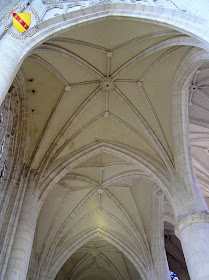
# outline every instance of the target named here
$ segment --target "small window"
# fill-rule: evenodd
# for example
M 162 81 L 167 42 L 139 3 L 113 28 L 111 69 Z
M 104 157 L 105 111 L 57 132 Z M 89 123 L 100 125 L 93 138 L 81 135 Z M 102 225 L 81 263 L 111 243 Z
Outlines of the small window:
M 0 129 L 2 127 L 3 121 L 3 115 L 4 114 L 0 113 Z
M 178 276 L 173 272 L 170 270 L 170 275 L 171 279 L 178 280 L 179 280 Z

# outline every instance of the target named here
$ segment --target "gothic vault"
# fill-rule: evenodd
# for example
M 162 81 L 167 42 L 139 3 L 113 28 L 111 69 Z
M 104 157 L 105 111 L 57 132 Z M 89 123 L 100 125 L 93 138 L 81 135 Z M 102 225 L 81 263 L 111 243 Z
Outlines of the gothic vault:
M 208 4 L 203 2 L 197 9 L 194 1 L 151 1 L 84 1 L 50 1 L 33 0 L 23 1 L 0 2 L 2 9 L 0 16 L 2 24 L 7 10 L 17 4 L 25 5 L 21 12 L 29 12 L 30 7 L 35 9 L 40 18 L 36 34 L 21 41 L 14 38 L 2 26 L 0 45 L 0 95 L 2 103 L 0 109 L 0 261 L 0 280 L 160 280 L 179 279 L 206 280 L 209 276 L 209 199 L 209 22 L 205 14 Z

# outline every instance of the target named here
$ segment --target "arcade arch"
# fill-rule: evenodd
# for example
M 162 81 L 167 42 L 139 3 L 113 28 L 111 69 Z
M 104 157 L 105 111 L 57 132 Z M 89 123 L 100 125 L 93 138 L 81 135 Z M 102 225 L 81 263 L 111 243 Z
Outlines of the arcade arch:
M 21 182 L 27 189 L 16 231 L 11 238 L 11 251 L 7 268 L 3 262 L 2 276 L 6 279 L 25 279 L 33 243 L 33 248 L 30 267 L 37 268 L 28 274 L 28 279 L 39 279 L 39 274 L 45 280 L 54 278 L 64 263 L 70 257 L 70 253 L 64 258 L 64 248 L 90 227 L 99 228 L 98 232 L 103 233 L 105 226 L 116 236 L 115 247 L 121 233 L 127 248 L 138 250 L 134 258 L 130 257 L 131 251 L 126 255 L 140 272 L 142 279 L 152 279 L 156 273 L 159 279 L 168 279 L 168 272 L 162 238 L 162 219 L 165 195 L 174 209 L 175 218 L 179 223 L 176 231 L 182 243 L 191 275 L 202 264 L 192 265 L 194 261 L 188 257 L 184 236 L 184 221 L 190 227 L 194 218 L 197 230 L 201 220 L 208 226 L 207 206 L 194 173 L 189 150 L 187 106 L 189 78 L 200 65 L 208 59 L 208 49 L 207 40 L 200 39 L 200 25 L 186 25 L 187 16 L 177 25 L 176 20 L 181 13 L 164 20 L 169 11 L 165 9 L 160 17 L 155 8 L 147 15 L 148 6 L 141 7 L 123 3 L 123 12 L 119 3 L 112 3 L 83 9 L 42 22 L 38 34 L 24 45 L 21 41 L 15 46 L 13 41 L 8 39 L 2 40 L 2 55 L 8 54 L 6 46 L 17 50 L 8 55 L 7 61 L 2 61 L 3 67 L 15 61 L 14 66 L 2 76 L 2 97 L 10 84 L 20 65 L 27 81 L 28 91 L 28 126 L 25 150 L 25 158 L 26 170 Z M 22 233 L 26 225 L 29 229 L 27 234 L 27 247 L 24 253 L 19 255 L 19 267 L 15 267 L 17 252 L 22 250 L 24 239 Z M 63 260 L 53 270 L 53 263 L 57 257 Z M 196 279 L 200 279 L 208 273 L 203 270 Z M 148 266 L 140 264 L 139 255 Z M 41 274 L 43 263 L 48 270 Z M 154 219 L 158 220 L 153 229 L 151 225 Z M 188 216 L 192 210 L 193 216 Z M 154 193 L 157 198 L 152 199 Z

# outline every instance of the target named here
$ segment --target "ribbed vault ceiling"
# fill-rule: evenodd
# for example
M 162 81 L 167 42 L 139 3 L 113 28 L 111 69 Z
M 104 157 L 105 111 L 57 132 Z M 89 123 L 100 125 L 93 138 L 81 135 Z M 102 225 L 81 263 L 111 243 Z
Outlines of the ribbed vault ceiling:
M 31 125 L 29 127 L 28 156 L 33 160 L 32 167 L 37 169 L 46 157 L 46 153 L 50 148 L 50 154 L 56 153 L 52 160 L 58 159 L 90 142 L 105 139 L 116 141 L 130 145 L 141 150 L 148 155 L 157 160 L 160 164 L 168 166 L 172 164 L 171 99 L 171 89 L 172 79 L 176 68 L 184 54 L 188 51 L 188 47 L 177 46 L 176 37 L 183 42 L 183 36 L 174 31 L 160 26 L 125 20 L 104 20 L 60 35 L 38 47 L 24 63 L 23 67 L 28 78 L 35 79 L 28 84 L 31 91 L 29 100 Z M 56 148 L 51 149 L 51 143 L 56 144 Z M 65 86 L 68 86 L 69 91 L 65 92 Z M 169 67 L 169 71 L 164 71 Z
M 151 204 L 152 189 L 156 182 L 163 185 L 169 195 L 170 190 L 169 177 L 173 169 L 172 120 L 171 100 L 172 96 L 172 81 L 178 65 L 190 48 L 185 41 L 188 37 L 166 27 L 128 19 L 110 18 L 72 29 L 51 39 L 32 51 L 29 57 L 23 62 L 23 69 L 28 80 L 29 94 L 29 116 L 27 150 L 27 161 L 29 166 L 36 170 L 42 197 L 46 198 L 39 217 L 36 235 L 35 250 L 39 257 L 40 265 L 39 269 L 46 268 L 54 273 L 57 268 L 56 263 L 65 264 L 57 279 L 87 279 L 141 279 L 150 262 Z M 44 195 L 50 180 L 64 165 L 65 167 L 55 181 L 55 186 L 48 196 Z M 98 252 L 97 257 L 89 251 L 95 246 L 100 248 L 104 246 L 114 251 L 112 256 L 108 250 Z M 90 241 L 82 236 L 102 230 L 103 236 Z M 120 245 L 116 249 L 110 241 L 118 237 Z M 130 252 L 134 252 L 136 260 L 134 265 L 130 263 Z M 71 248 L 76 243 L 77 249 L 72 254 L 65 248 Z M 142 160 L 141 164 L 130 156 L 131 153 Z M 138 265 L 142 267 L 140 278 L 136 271 Z M 77 156 L 76 163 L 67 164 Z M 122 246 L 128 246 L 121 254 Z M 88 258 L 81 262 L 87 253 Z M 65 253 L 69 260 L 64 258 Z M 107 266 L 108 261 L 112 264 Z

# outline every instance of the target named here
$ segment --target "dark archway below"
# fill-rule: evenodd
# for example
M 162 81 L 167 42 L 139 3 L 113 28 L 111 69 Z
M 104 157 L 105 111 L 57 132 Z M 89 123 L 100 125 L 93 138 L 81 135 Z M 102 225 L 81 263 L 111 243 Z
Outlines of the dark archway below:
M 92 280 L 96 279 L 105 280 L 113 279 L 118 280 L 132 279 L 141 280 L 141 278 L 138 273 L 134 266 L 126 257 L 126 256 L 115 247 L 107 241 L 100 237 L 96 237 L 88 242 L 76 251 L 66 262 L 58 273 L 55 280 Z

